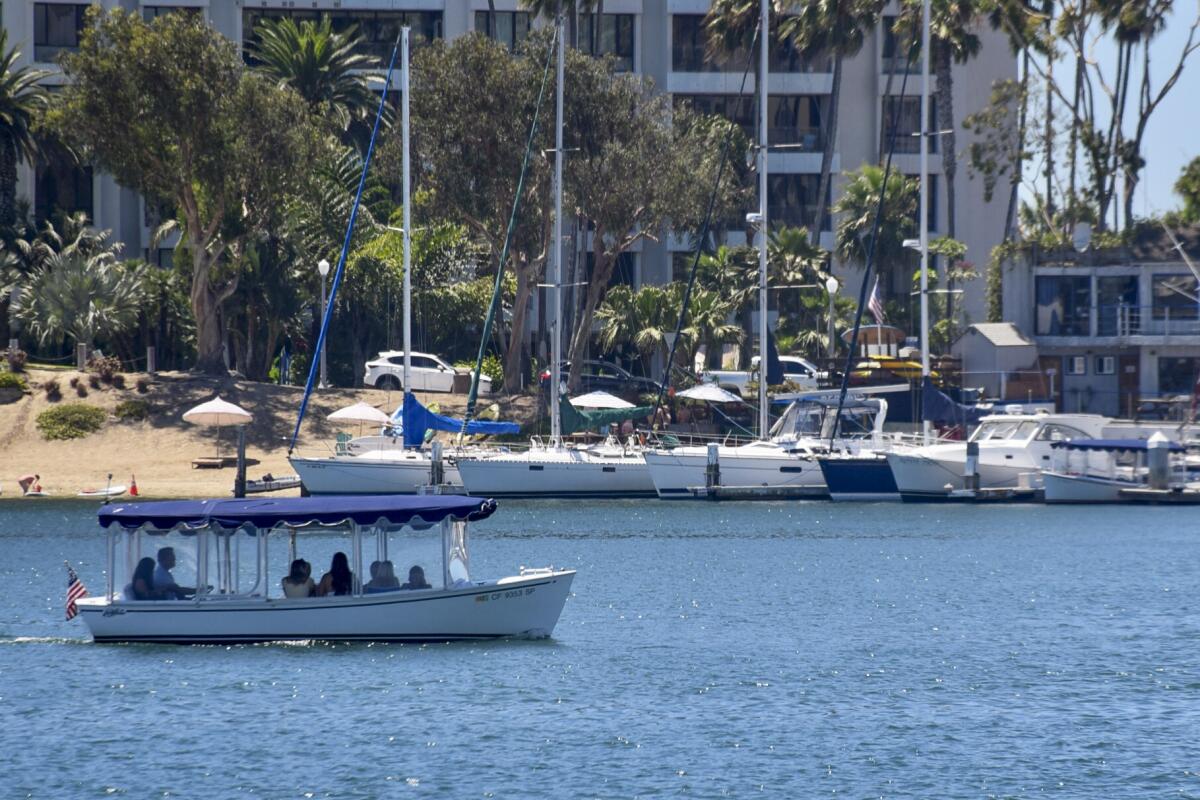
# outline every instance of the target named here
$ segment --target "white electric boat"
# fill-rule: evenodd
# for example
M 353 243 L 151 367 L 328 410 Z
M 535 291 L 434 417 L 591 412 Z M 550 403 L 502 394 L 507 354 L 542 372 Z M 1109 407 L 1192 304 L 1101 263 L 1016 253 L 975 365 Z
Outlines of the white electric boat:
M 1111 503 L 1128 502 L 1121 494 L 1123 490 L 1144 488 L 1150 484 L 1150 456 L 1152 448 L 1159 447 L 1166 451 L 1161 463 L 1168 468 L 1164 471 L 1163 489 L 1182 489 L 1190 486 L 1185 445 L 1170 441 L 1159 432 L 1149 439 L 1101 439 L 1054 443 L 1055 457 L 1053 467 L 1042 473 L 1046 503 Z
M 434 495 L 417 497 L 392 496 L 185 501 L 108 505 L 99 512 L 99 523 L 108 531 L 107 584 L 104 595 L 77 600 L 77 609 L 97 642 L 229 643 L 293 640 L 438 641 L 508 637 L 549 637 L 562 611 L 575 573 L 571 570 L 523 569 L 516 575 L 495 580 L 474 580 L 470 573 L 467 525 L 490 516 L 496 509 L 494 500 Z M 363 576 L 364 544 L 375 543 L 375 561 L 390 564 L 389 556 L 399 558 L 414 541 L 423 542 L 426 579 L 422 588 L 404 589 L 396 585 L 379 592 L 355 579 L 348 595 L 293 598 L 284 596 L 279 581 L 295 558 L 296 541 L 308 534 L 324 534 L 325 546 L 330 532 L 348 536 L 349 566 L 356 576 Z M 182 554 L 177 581 L 202 588 L 186 599 L 131 599 L 134 570 L 162 545 L 170 545 Z M 132 582 L 124 590 L 114 576 L 120 571 Z M 440 558 L 442 568 L 436 572 L 431 561 Z M 305 545 L 316 548 L 320 542 L 309 538 Z

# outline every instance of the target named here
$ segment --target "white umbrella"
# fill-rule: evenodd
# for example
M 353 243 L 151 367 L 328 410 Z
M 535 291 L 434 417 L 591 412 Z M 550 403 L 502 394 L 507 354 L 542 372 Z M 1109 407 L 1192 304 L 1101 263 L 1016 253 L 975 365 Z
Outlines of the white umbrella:
M 211 400 L 201 404 L 185 412 L 182 416 L 184 420 L 194 424 L 212 426 L 217 426 L 218 430 L 217 441 L 217 453 L 219 458 L 220 427 L 227 425 L 246 425 L 252 420 L 252 414 L 236 405 L 223 400 L 219 396 Z
M 688 389 L 676 393 L 676 398 L 681 398 L 723 403 L 732 402 L 741 402 L 741 398 L 736 395 L 725 390 L 714 384 L 699 384 Z
M 333 412 L 327 416 L 327 420 L 334 421 L 382 424 L 389 424 L 391 420 L 390 416 L 384 412 L 364 402 L 359 402 Z
M 634 404 L 603 391 L 595 391 L 570 399 L 570 403 L 575 407 L 584 408 L 613 409 L 622 409 L 635 408 Z

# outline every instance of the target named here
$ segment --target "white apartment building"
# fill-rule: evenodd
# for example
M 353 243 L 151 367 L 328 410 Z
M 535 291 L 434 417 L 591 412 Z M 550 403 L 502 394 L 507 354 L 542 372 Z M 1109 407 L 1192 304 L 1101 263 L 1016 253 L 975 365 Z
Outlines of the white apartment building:
M 605 0 L 597 36 L 592 36 L 593 17 L 585 15 L 579 23 L 580 46 L 614 54 L 626 69 L 647 76 L 678 102 L 689 101 L 702 111 L 722 114 L 754 131 L 754 73 L 742 84 L 743 63 L 706 61 L 702 22 L 709 0 Z M 478 30 L 514 45 L 539 21 L 521 9 L 519 0 L 495 0 L 489 33 L 489 0 L 151 0 L 102 0 L 101 5 L 139 10 L 148 17 L 183 8 L 204 14 L 219 31 L 236 41 L 246 41 L 259 17 L 287 15 L 312 19 L 326 12 L 337 21 L 357 22 L 373 51 L 386 58 L 398 24 L 410 24 L 417 36 L 454 38 Z M 773 53 L 769 83 L 770 143 L 791 146 L 769 153 L 771 224 L 813 225 L 822 146 L 821 119 L 828 110 L 832 77 L 827 59 L 809 63 L 792 52 Z M 100 227 L 112 229 L 129 252 L 164 264 L 170 249 L 148 252 L 154 214 L 135 193 L 64 159 L 51 159 L 46 163 L 21 168 L 18 195 L 29 200 L 37 216 L 44 218 L 56 208 L 86 210 Z M 895 58 L 895 39 L 880 26 L 868 38 L 860 54 L 845 63 L 834 173 L 877 161 L 884 122 L 901 90 L 904 62 Z M 86 5 L 58 0 L 9 0 L 0 6 L 2 21 L 26 62 L 51 69 L 56 53 L 75 48 Z M 1006 192 L 986 204 L 981 183 L 970 179 L 961 158 L 957 186 L 957 237 L 968 245 L 968 258 L 982 269 L 1002 234 Z M 985 105 L 994 80 L 1017 77 L 1017 64 L 1003 36 L 983 26 L 981 54 L 966 65 L 955 67 L 954 104 L 959 119 Z M 658 242 L 645 242 L 621 264 L 619 280 L 635 284 L 665 282 L 681 276 L 687 240 L 669 236 Z M 895 169 L 918 176 L 918 140 L 920 76 L 911 73 L 901 108 Z M 945 230 L 944 179 L 935 140 L 929 168 L 932 229 Z M 984 319 L 984 280 L 968 284 L 962 303 L 973 321 Z M 884 272 L 884 294 L 900 298 L 909 294 L 907 267 Z M 848 271 L 843 292 L 855 294 L 858 283 Z M 830 220 L 825 220 L 821 243 L 832 247 Z M 730 244 L 745 240 L 742 233 L 728 232 Z M 959 148 L 966 148 L 967 133 L 959 131 Z M 834 179 L 833 199 L 840 194 L 841 179 Z M 897 13 L 891 4 L 884 20 Z M 56 74 L 47 83 L 62 82 Z

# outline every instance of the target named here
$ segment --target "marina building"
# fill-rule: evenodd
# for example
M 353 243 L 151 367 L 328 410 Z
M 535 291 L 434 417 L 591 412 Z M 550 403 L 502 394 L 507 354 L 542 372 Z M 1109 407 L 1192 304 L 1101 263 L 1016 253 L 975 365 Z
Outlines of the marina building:
M 688 102 L 701 111 L 721 114 L 753 131 L 755 83 L 753 69 L 743 83 L 744 63 L 707 56 L 703 24 L 709 0 L 604 0 L 602 16 L 583 14 L 576 23 L 580 47 L 615 56 L 621 68 L 650 78 L 677 103 Z M 312 18 L 329 13 L 337 24 L 358 23 L 370 52 L 385 57 L 399 25 L 411 25 L 417 37 L 452 39 L 476 30 L 516 47 L 532 28 L 544 24 L 512 0 L 159 0 L 101 0 L 103 6 L 139 10 L 147 18 L 180 10 L 203 14 L 220 32 L 236 41 L 247 42 L 259 18 L 285 16 Z M 889 28 L 898 10 L 892 2 L 856 57 L 845 60 L 833 168 L 832 200 L 840 196 L 843 172 L 879 160 L 885 120 L 894 113 L 900 124 L 893 167 L 907 175 L 919 176 L 920 64 L 907 65 Z M 770 69 L 769 137 L 772 145 L 787 145 L 770 153 L 769 221 L 821 229 L 821 244 L 832 248 L 835 219 L 815 220 L 824 120 L 829 111 L 833 76 L 830 59 L 807 60 L 785 47 L 772 54 Z M 65 154 L 50 153 L 40 164 L 20 168 L 18 195 L 29 200 L 35 215 L 42 220 L 58 209 L 83 211 L 125 243 L 127 254 L 141 254 L 153 263 L 170 263 L 170 241 L 151 251 L 150 240 L 160 214 L 133 191 L 86 167 L 75 166 Z M 75 48 L 87 5 L 59 0 L 8 0 L 0 8 L 10 44 L 20 47 L 25 62 L 53 70 L 56 55 Z M 956 179 L 957 237 L 968 245 L 967 259 L 982 266 L 1003 232 L 1006 191 L 987 203 L 981 182 L 971 178 L 961 157 Z M 981 24 L 981 51 L 969 63 L 954 66 L 953 100 L 958 121 L 986 103 L 994 80 L 1017 77 L 1017 63 L 1002 35 Z M 644 241 L 622 261 L 616 280 L 635 285 L 666 282 L 682 274 L 688 240 L 668 235 L 657 242 Z M 932 138 L 928 172 L 932 229 L 946 232 L 945 177 L 937 137 Z M 883 295 L 909 301 L 913 264 L 883 265 Z M 985 319 L 984 282 L 978 279 L 966 284 L 961 300 L 970 322 Z M 856 293 L 853 270 L 843 270 L 843 293 Z M 746 241 L 744 232 L 730 231 L 724 234 L 730 244 Z M 968 133 L 958 128 L 958 150 L 966 150 Z M 51 86 L 63 82 L 61 74 L 46 79 Z

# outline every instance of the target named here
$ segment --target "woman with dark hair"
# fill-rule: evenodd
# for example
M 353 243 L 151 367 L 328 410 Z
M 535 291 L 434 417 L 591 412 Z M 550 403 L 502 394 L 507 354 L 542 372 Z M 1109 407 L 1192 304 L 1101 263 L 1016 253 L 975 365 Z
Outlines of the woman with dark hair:
M 282 586 L 285 596 L 291 599 L 306 598 L 314 594 L 316 586 L 311 576 L 311 565 L 305 559 L 297 559 L 292 562 L 289 574 L 282 579 Z
M 153 576 L 155 568 L 154 558 L 144 557 L 137 564 L 131 581 L 126 587 L 124 592 L 126 600 L 150 600 L 159 599 L 159 594 L 153 589 Z
M 340 551 L 335 553 L 332 559 L 330 570 L 324 574 L 317 588 L 317 596 L 340 595 L 348 595 L 352 593 L 355 585 L 355 578 L 349 567 L 347 555 Z

